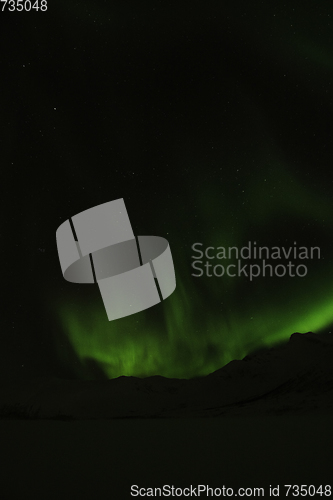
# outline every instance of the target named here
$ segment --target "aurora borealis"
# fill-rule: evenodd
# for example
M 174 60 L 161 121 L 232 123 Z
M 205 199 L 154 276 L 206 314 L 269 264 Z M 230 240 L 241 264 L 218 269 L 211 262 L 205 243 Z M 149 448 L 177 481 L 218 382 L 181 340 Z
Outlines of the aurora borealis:
M 205 375 L 258 348 L 285 341 L 295 332 L 328 330 L 333 323 L 332 172 L 333 145 L 332 136 L 333 71 L 331 21 L 327 3 L 277 6 L 239 2 L 227 8 L 215 1 L 200 6 L 189 3 L 174 7 L 162 2 L 112 4 L 88 1 L 82 5 L 61 1 L 42 15 L 12 17 L 1 33 L 10 49 L 3 57 L 7 72 L 2 98 L 3 163 L 6 175 L 2 214 L 2 233 L 5 268 L 3 279 L 6 292 L 3 322 L 6 333 L 1 340 L 2 376 L 50 375 L 86 378 L 162 375 L 166 377 L 188 378 Z M 96 288 L 63 282 L 56 251 L 55 232 L 60 222 L 85 209 L 118 198 L 124 198 L 136 235 L 160 235 L 169 241 L 176 272 L 177 287 L 173 295 L 154 308 L 108 323 Z M 304 259 L 293 255 L 274 264 L 307 265 L 306 276 L 205 276 L 193 276 L 193 244 L 198 243 L 205 247 L 243 247 L 254 241 L 257 247 L 320 248 L 320 258 Z M 223 263 L 214 254 L 210 262 L 215 266 Z M 231 258 L 229 264 L 237 264 L 237 259 Z

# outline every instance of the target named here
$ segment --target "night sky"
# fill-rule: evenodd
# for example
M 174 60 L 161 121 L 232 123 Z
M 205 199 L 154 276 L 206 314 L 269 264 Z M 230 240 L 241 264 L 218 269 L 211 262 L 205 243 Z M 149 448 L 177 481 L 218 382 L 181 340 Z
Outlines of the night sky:
M 224 2 L 100 1 L 50 1 L 47 12 L 1 12 L 1 186 L 2 315 L 0 345 L 0 379 L 22 377 L 113 378 L 121 375 L 183 377 L 205 375 L 259 347 L 287 340 L 293 332 L 329 331 L 333 320 L 332 169 L 333 65 L 332 10 L 329 2 L 309 2 L 268 5 L 264 2 L 235 2 L 227 8 Z M 176 271 L 177 289 L 166 301 L 136 315 L 109 322 L 97 286 L 73 284 L 62 279 L 55 236 L 59 224 L 83 210 L 123 197 L 135 235 L 160 235 L 169 241 Z M 203 247 L 244 247 L 250 241 L 261 247 L 320 247 L 320 259 L 284 259 L 269 264 L 306 264 L 308 273 L 303 277 L 194 277 L 192 244 L 201 242 Z M 214 256 L 212 265 L 230 264 Z

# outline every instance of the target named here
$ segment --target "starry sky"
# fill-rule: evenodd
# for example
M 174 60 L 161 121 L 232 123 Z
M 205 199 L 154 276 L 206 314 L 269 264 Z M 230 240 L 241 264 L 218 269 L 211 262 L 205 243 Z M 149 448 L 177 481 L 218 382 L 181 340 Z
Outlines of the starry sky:
M 49 4 L 47 12 L 2 13 L 1 95 L 2 191 L 1 201 L 2 307 L 0 350 L 0 378 L 52 376 L 75 378 L 111 378 L 122 375 L 159 375 L 184 378 L 205 375 L 259 347 L 286 340 L 295 331 L 327 331 L 333 322 L 332 191 L 333 174 L 332 107 L 332 10 L 327 1 L 280 4 L 238 1 L 227 7 L 220 1 L 171 3 L 167 1 L 121 2 L 60 0 Z M 170 242 L 178 285 L 173 295 L 161 304 L 130 317 L 108 322 L 97 286 L 68 283 L 62 277 L 54 234 L 61 223 L 82 210 L 123 197 L 135 235 L 160 235 Z M 244 247 L 250 240 L 259 246 L 320 247 L 320 258 L 305 262 L 296 257 L 293 263 L 308 265 L 305 277 L 194 277 L 192 244 L 200 241 L 204 247 Z M 212 265 L 224 263 L 215 257 Z

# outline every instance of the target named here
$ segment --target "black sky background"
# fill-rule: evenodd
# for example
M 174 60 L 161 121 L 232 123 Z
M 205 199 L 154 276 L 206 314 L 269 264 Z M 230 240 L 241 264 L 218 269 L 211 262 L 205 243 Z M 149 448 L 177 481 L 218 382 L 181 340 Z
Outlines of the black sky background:
M 324 208 L 329 206 L 332 187 L 332 71 L 332 9 L 329 2 L 291 4 L 256 2 L 237 2 L 227 6 L 224 2 L 106 2 L 102 1 L 70 2 L 49 2 L 47 12 L 0 13 L 1 31 L 1 95 L 0 99 L 2 195 L 1 199 L 2 307 L 0 347 L 0 378 L 74 375 L 59 359 L 53 342 L 60 329 L 52 314 L 52 303 L 61 299 L 86 304 L 98 295 L 98 290 L 64 282 L 60 269 L 55 238 L 56 229 L 65 220 L 83 210 L 117 198 L 124 198 L 135 234 L 161 235 L 169 240 L 177 270 L 182 271 L 191 254 L 190 246 L 212 224 L 226 219 L 237 229 L 237 215 L 244 201 L 243 187 L 274 171 L 274 153 L 286 162 L 300 185 L 314 192 L 309 200 L 315 214 L 321 200 Z M 319 242 L 327 250 L 326 257 L 329 261 L 331 212 L 327 208 L 327 219 L 314 222 L 310 216 L 312 208 L 297 199 L 297 189 L 289 213 L 281 206 L 281 217 L 275 215 L 274 224 L 299 230 L 306 240 Z M 216 194 L 234 199 L 228 214 L 216 207 L 216 221 L 209 220 L 198 205 L 198 199 L 207 198 L 207 205 L 216 203 Z M 257 229 L 250 205 L 248 219 L 242 219 L 242 232 L 246 221 L 246 236 Z M 263 196 L 272 187 L 258 187 L 258 197 Z

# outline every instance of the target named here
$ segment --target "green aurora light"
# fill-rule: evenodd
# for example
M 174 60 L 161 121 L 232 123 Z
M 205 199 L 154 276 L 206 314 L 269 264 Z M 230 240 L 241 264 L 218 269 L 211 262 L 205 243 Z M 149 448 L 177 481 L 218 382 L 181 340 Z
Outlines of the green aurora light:
M 295 304 L 293 311 L 289 311 L 282 317 L 280 308 L 269 305 L 250 316 L 250 312 L 243 311 L 241 315 L 239 310 L 224 317 L 222 313 L 219 318 L 208 316 L 197 321 L 191 315 L 193 296 L 190 301 L 184 287 L 178 282 L 177 289 L 171 297 L 155 307 L 162 309 L 165 317 L 165 328 L 157 327 L 149 321 L 149 310 L 108 323 L 101 307 L 92 308 L 89 312 L 83 313 L 63 307 L 61 311 L 61 319 L 65 330 L 82 364 L 79 370 L 82 376 L 86 360 L 94 359 L 108 378 L 115 378 L 123 375 L 142 377 L 157 375 L 172 378 L 188 378 L 206 375 L 220 368 L 234 359 L 240 359 L 253 350 L 262 346 L 270 346 L 289 338 L 294 331 L 303 332 L 320 330 L 332 322 L 333 285 L 325 300 L 316 299 L 311 307 L 312 298 L 301 297 Z
M 330 253 L 333 215 L 330 199 L 313 186 L 306 185 L 285 162 L 271 159 L 265 162 L 266 155 L 261 151 L 255 162 L 265 168 L 247 169 L 240 175 L 228 177 L 228 190 L 197 179 L 200 188 L 180 216 L 179 207 L 171 203 L 167 208 L 167 219 L 178 222 L 168 226 L 167 230 L 176 272 L 176 290 L 169 298 L 152 308 L 112 322 L 108 322 L 98 289 L 87 292 L 93 300 L 87 305 L 73 305 L 73 300 L 58 302 L 55 313 L 77 359 L 74 367 L 81 378 L 95 378 L 91 365 L 91 360 L 108 379 L 124 376 L 144 377 L 158 375 L 170 378 L 190 378 L 209 374 L 235 359 L 240 359 L 256 349 L 286 341 L 293 332 L 320 331 L 333 322 L 333 265 Z M 241 247 L 254 240 L 258 246 L 293 246 L 296 240 L 298 247 L 318 246 L 322 248 L 320 261 L 298 261 L 308 266 L 308 274 L 302 278 L 258 277 L 251 282 L 242 277 L 193 277 L 191 244 L 200 241 L 206 246 Z M 73 359 L 58 341 L 58 354 L 73 366 Z M 68 293 L 75 294 L 73 284 L 68 284 Z
M 89 368 L 89 360 L 93 360 L 108 379 L 125 375 L 143 377 L 158 375 L 171 378 L 189 378 L 206 375 L 220 368 L 232 360 L 242 358 L 252 351 L 264 346 L 270 346 L 285 341 L 295 332 L 321 331 L 333 321 L 333 297 L 332 262 L 326 248 L 319 261 L 299 261 L 308 266 L 308 274 L 302 278 L 257 277 L 251 282 L 240 277 L 209 277 L 194 278 L 191 274 L 191 248 L 170 242 L 175 264 L 177 284 L 175 292 L 166 300 L 150 309 L 109 323 L 99 296 L 88 306 L 76 308 L 65 303 L 59 304 L 57 313 L 64 331 L 80 362 L 77 366 L 79 376 L 86 378 L 95 378 Z M 249 186 L 246 210 L 233 209 L 235 232 L 230 226 L 230 220 L 219 217 L 232 202 L 231 196 L 223 201 L 216 191 L 211 187 L 209 204 L 203 190 L 197 202 L 202 224 L 189 231 L 193 237 L 191 243 L 199 240 L 192 235 L 202 232 L 207 246 L 242 246 L 256 232 L 257 245 L 279 244 L 288 247 L 297 239 L 298 245 L 319 246 L 318 239 L 327 245 L 332 224 L 329 215 L 331 209 L 329 201 L 305 188 L 280 166 L 272 170 L 282 181 L 275 197 L 270 198 L 265 192 L 255 196 L 253 177 Z M 278 212 L 287 216 L 290 225 L 279 225 L 275 217 Z M 298 198 L 298 204 L 291 196 L 291 185 Z M 259 203 L 264 203 L 265 208 L 259 218 Z M 212 221 L 209 227 L 205 228 L 204 220 Z M 58 345 L 60 356 L 64 352 Z M 313 232 L 309 231 L 309 225 L 313 226 Z M 245 232 L 241 238 L 241 226 Z M 273 236 L 268 230 L 273 227 Z M 324 213 L 326 222 L 322 224 Z

